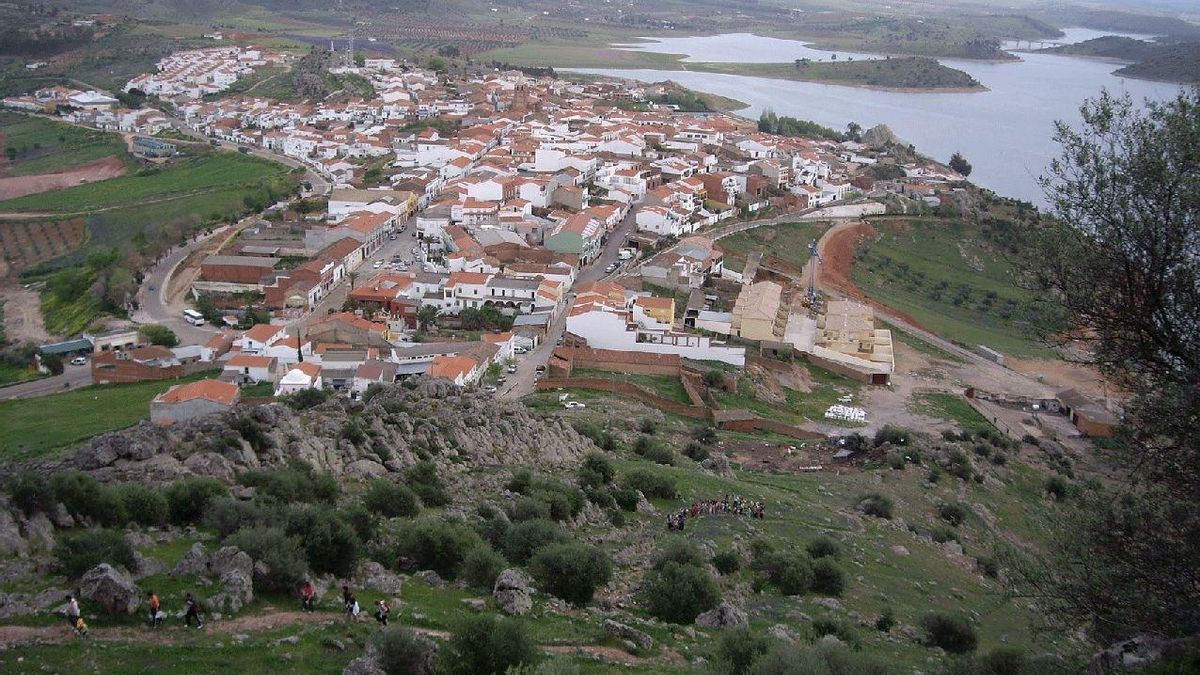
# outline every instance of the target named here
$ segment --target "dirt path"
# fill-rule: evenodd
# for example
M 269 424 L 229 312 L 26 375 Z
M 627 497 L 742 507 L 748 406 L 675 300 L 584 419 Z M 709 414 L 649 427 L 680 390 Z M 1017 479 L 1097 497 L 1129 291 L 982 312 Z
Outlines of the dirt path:
M 52 337 L 45 328 L 40 310 L 40 299 L 36 291 L 27 289 L 16 282 L 0 283 L 0 296 L 4 301 L 4 322 L 5 334 L 9 340 L 20 342 L 31 341 L 40 344 L 47 342 Z
M 60 172 L 0 178 L 0 201 L 13 199 L 27 195 L 51 191 L 88 183 L 93 183 L 121 176 L 127 172 L 127 166 L 118 157 L 110 156 Z

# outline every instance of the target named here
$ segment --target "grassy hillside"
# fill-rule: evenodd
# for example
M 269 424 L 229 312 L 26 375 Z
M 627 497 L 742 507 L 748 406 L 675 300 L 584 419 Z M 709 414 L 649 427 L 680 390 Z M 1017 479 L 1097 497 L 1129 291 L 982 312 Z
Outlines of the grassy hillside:
M 1116 59 L 1134 62 L 1117 70 L 1117 74 L 1132 77 L 1170 82 L 1189 83 L 1200 82 L 1200 42 L 1154 43 L 1118 36 L 1105 36 L 1091 40 L 1042 50 L 1047 52 Z
M 6 162 L 0 170 L 3 175 L 16 176 L 49 173 L 84 164 L 106 157 L 113 156 L 128 159 L 124 145 L 119 136 L 10 112 L 0 112 L 0 133 L 3 137 L 3 149 Z
M 922 325 L 944 337 L 970 348 L 983 344 L 1002 352 L 1023 356 L 1047 356 L 1051 352 L 1036 342 L 1034 326 L 1041 318 L 1035 299 L 1017 286 L 1013 264 L 975 226 L 953 219 L 875 220 L 877 236 L 863 245 L 856 254 L 852 277 L 856 285 L 869 296 L 910 315 Z
M 980 83 L 965 72 L 943 65 L 934 59 L 921 57 L 832 62 L 814 62 L 763 64 L 739 63 L 688 63 L 688 69 L 708 72 L 780 79 L 900 89 L 971 89 L 981 87 Z
M 754 228 L 722 238 L 717 242 L 718 246 L 724 253 L 724 259 L 731 269 L 743 270 L 748 255 L 759 252 L 776 256 L 799 268 L 803 267 L 809 259 L 808 249 L 810 242 L 820 238 L 821 234 L 829 227 L 828 223 L 795 222 Z

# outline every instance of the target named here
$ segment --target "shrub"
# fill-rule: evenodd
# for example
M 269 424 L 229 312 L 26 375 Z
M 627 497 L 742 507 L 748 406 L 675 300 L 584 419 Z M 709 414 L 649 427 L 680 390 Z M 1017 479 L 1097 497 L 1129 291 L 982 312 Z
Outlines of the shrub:
M 404 627 L 395 626 L 384 629 L 371 637 L 371 642 L 375 647 L 378 654 L 378 662 L 383 671 L 389 675 L 432 675 L 436 672 L 437 656 L 437 647 L 428 639 Z
M 690 441 L 683 450 L 683 454 L 694 461 L 701 462 L 709 458 L 710 452 L 706 446 L 696 441 Z
M 257 526 L 241 529 L 225 539 L 224 544 L 238 547 L 245 552 L 254 560 L 263 562 L 269 571 L 265 577 L 256 576 L 254 580 L 255 587 L 264 590 L 283 592 L 293 591 L 301 582 L 309 570 L 304 551 L 298 538 L 287 535 L 284 530 L 278 527 Z
M 309 565 L 315 573 L 327 573 L 346 578 L 352 574 L 359 558 L 362 544 L 357 534 L 350 524 L 336 514 L 318 507 L 308 507 L 289 511 L 286 520 L 285 532 L 300 539 Z
M 947 503 L 940 506 L 938 512 L 940 517 L 952 526 L 957 527 L 966 519 L 969 514 L 969 510 L 965 505 L 956 503 Z
M 445 671 L 453 675 L 499 675 L 524 664 L 533 662 L 537 656 L 537 646 L 527 634 L 523 624 L 514 619 L 504 619 L 491 615 L 476 615 L 465 619 L 455 626 L 444 651 L 443 662 Z
M 829 644 L 820 644 L 809 646 L 781 642 L 776 644 L 764 655 L 758 659 L 750 672 L 754 675 L 785 675 L 808 674 L 837 675 L 891 675 L 896 671 L 874 658 L 855 651 L 843 645 Z
M 121 532 L 96 528 L 65 534 L 59 537 L 54 553 L 59 567 L 68 578 L 76 579 L 100 563 L 105 563 L 130 570 L 134 568 L 134 551 Z
M 445 491 L 445 487 L 438 474 L 436 466 L 431 460 L 425 460 L 417 463 L 406 472 L 406 481 L 425 506 L 438 506 L 447 504 L 449 499 Z
M 661 569 L 667 562 L 673 562 L 687 566 L 703 567 L 706 559 L 696 546 L 685 540 L 671 540 L 654 562 L 653 569 Z
M 814 619 L 812 623 L 812 629 L 815 636 L 819 638 L 828 635 L 832 635 L 838 638 L 843 642 L 849 645 L 857 645 L 859 638 L 855 630 L 847 623 L 836 619 L 830 618 L 823 617 Z
M 544 546 L 534 554 L 529 564 L 529 570 L 541 590 L 564 600 L 576 606 L 584 606 L 592 600 L 595 590 L 608 582 L 612 574 L 612 563 L 608 555 L 596 547 L 575 543 L 563 543 Z
M 244 473 L 238 479 L 241 484 L 255 488 L 255 496 L 285 504 L 298 502 L 305 503 L 335 503 L 340 491 L 336 479 L 327 474 L 313 474 L 306 470 L 297 468 L 285 468 L 270 470 L 255 470 Z
M 920 622 L 928 644 L 939 647 L 950 653 L 964 653 L 972 651 L 976 648 L 978 639 L 974 628 L 967 619 L 959 615 L 935 612 L 927 613 Z
M 610 431 L 600 428 L 598 424 L 584 420 L 575 420 L 572 424 L 573 428 L 580 434 L 589 438 L 596 445 L 606 451 L 612 451 L 616 449 L 616 439 Z
M 482 543 L 477 534 L 464 524 L 440 519 L 422 519 L 407 525 L 401 532 L 397 542 L 397 553 L 412 559 L 420 569 L 429 569 L 448 579 L 453 579 L 458 573 L 467 553 Z
M 987 556 L 978 556 L 976 560 L 977 567 L 981 573 L 990 578 L 996 579 L 999 574 L 999 564 L 995 558 Z
M 513 526 L 504 538 L 503 551 L 506 558 L 515 564 L 523 564 L 529 560 L 537 550 L 544 546 L 568 541 L 569 537 L 556 522 L 545 520 L 529 520 Z
M 893 503 L 891 499 L 878 493 L 869 493 L 860 497 L 857 507 L 860 511 L 867 515 L 887 519 L 893 518 Z
M 903 452 L 899 450 L 890 450 L 886 456 L 886 460 L 891 469 L 896 470 L 903 470 L 906 465 L 906 460 Z
M 615 476 L 615 470 L 610 460 L 602 454 L 595 452 L 591 452 L 586 455 L 578 473 L 579 486 L 586 488 L 598 488 L 611 483 Z
M 638 501 L 638 496 L 637 491 L 633 488 L 626 486 L 612 490 L 611 494 L 618 507 L 625 511 L 631 512 L 635 511 Z
M 250 502 L 246 502 L 230 497 L 223 497 L 211 500 L 201 519 L 204 526 L 215 530 L 220 537 L 226 537 L 241 529 L 267 525 L 273 518 L 273 514 L 260 505 Z
M 379 518 L 360 503 L 352 503 L 338 510 L 338 516 L 352 528 L 362 543 L 371 542 L 378 532 Z
M 1058 501 L 1062 501 L 1069 497 L 1071 490 L 1069 483 L 1061 476 L 1055 475 L 1047 479 L 1045 486 L 1045 492 L 1053 496 Z
M 829 558 L 820 558 L 812 563 L 812 590 L 820 595 L 833 596 L 840 596 L 845 588 L 846 582 L 845 575 L 842 569 Z
M 548 505 L 550 517 L 555 520 L 562 521 L 575 517 L 581 512 L 585 502 L 585 497 L 579 489 L 557 480 L 537 480 L 532 484 L 530 496 Z
M 911 439 L 911 432 L 910 430 L 890 425 L 886 425 L 876 432 L 873 442 L 876 448 L 886 443 L 893 445 L 908 445 Z
M 77 517 L 86 518 L 106 524 L 122 524 L 124 520 L 124 511 L 117 497 L 90 475 L 76 470 L 52 474 L 50 481 L 50 487 L 56 500 L 62 503 L 69 513 Z
M 652 418 L 644 418 L 639 425 L 639 430 L 644 434 L 652 435 L 657 431 L 657 424 Z
M 481 543 L 470 549 L 464 557 L 460 570 L 463 578 L 471 585 L 477 588 L 489 590 L 493 588 L 496 579 L 508 564 L 503 556 L 490 547 Z
M 521 469 L 514 472 L 512 477 L 506 485 L 506 489 L 516 493 L 524 495 L 529 493 L 532 487 L 533 479 L 531 472 L 527 469 Z
M 169 508 L 166 497 L 157 491 L 135 483 L 127 483 L 115 488 L 116 494 L 123 507 L 125 513 L 129 520 L 142 526 L 157 526 L 165 524 L 169 517 Z
M 169 348 L 179 345 L 179 340 L 175 333 L 167 326 L 158 324 L 141 325 L 138 329 L 138 334 L 154 345 L 163 346 Z
M 623 487 L 633 490 L 639 490 L 648 498 L 673 499 L 677 496 L 674 479 L 645 469 L 635 469 L 626 473 L 622 480 Z
M 692 436 L 695 440 L 705 445 L 712 445 L 717 439 L 717 434 L 715 429 L 711 426 L 704 425 L 706 426 L 698 426 L 693 429 Z
M 505 515 L 493 507 L 489 506 L 481 508 L 480 513 L 483 520 L 475 524 L 475 530 L 482 539 L 493 547 L 499 549 L 502 545 L 504 538 L 513 525 L 503 516 Z
M 550 505 L 547 503 L 529 496 L 520 496 L 507 510 L 507 514 L 510 520 L 514 522 L 522 522 L 530 520 L 550 520 Z
M 757 660 L 768 651 L 772 643 L 770 638 L 760 631 L 755 631 L 743 626 L 725 631 L 718 642 L 716 650 L 716 659 L 723 671 L 735 675 L 739 675 L 750 672 L 752 667 Z
M 648 572 L 642 587 L 642 601 L 648 612 L 657 618 L 670 623 L 689 624 L 700 614 L 714 607 L 720 600 L 720 594 L 716 584 L 709 574 L 700 567 L 683 565 L 668 561 L 661 569 Z
M 957 534 L 953 528 L 943 526 L 939 526 L 934 528 L 930 531 L 930 535 L 934 542 L 941 544 L 951 541 L 958 541 L 958 537 Z
M 800 552 L 775 552 L 770 554 L 764 564 L 765 569 L 772 584 L 776 586 L 783 595 L 800 595 L 809 591 L 812 587 L 814 578 L 812 564 L 806 553 Z
M 648 435 L 641 435 L 636 440 L 633 447 L 633 451 L 638 455 L 644 457 L 655 448 L 659 447 L 659 441 Z
M 200 519 L 208 504 L 212 499 L 227 496 L 228 492 L 224 485 L 216 479 L 204 477 L 184 479 L 171 484 L 167 489 L 166 496 L 169 507 L 171 521 L 179 526 L 196 522 Z
M 674 464 L 675 460 L 675 452 L 666 446 L 656 444 L 643 456 L 647 459 L 657 464 L 669 466 Z
M 280 397 L 278 400 L 282 402 L 294 410 L 301 411 L 317 406 L 327 400 L 331 394 L 331 390 L 319 389 L 302 389 L 293 393 Z
M 412 517 L 417 515 L 420 509 L 416 494 L 406 486 L 383 479 L 377 479 L 370 482 L 363 498 L 363 505 L 370 511 L 385 517 Z
M 886 633 L 890 631 L 893 626 L 897 623 L 895 617 L 893 610 L 889 607 L 885 607 L 874 623 L 875 628 L 880 631 Z
M 1006 454 L 1002 452 L 998 451 L 992 454 L 991 460 L 993 464 L 999 466 L 1003 466 L 1007 464 L 1008 459 Z
M 38 512 L 51 513 L 56 509 L 57 501 L 49 480 L 44 475 L 30 471 L 24 471 L 13 476 L 6 485 L 6 489 L 13 502 L 25 515 L 30 516 Z
M 741 568 L 741 558 L 735 551 L 727 550 L 719 553 L 714 556 L 712 560 L 713 565 L 721 575 L 727 575 L 735 573 Z
M 827 536 L 820 536 L 810 541 L 806 549 L 810 557 L 814 559 L 827 558 L 836 558 L 840 557 L 840 546 L 837 541 Z

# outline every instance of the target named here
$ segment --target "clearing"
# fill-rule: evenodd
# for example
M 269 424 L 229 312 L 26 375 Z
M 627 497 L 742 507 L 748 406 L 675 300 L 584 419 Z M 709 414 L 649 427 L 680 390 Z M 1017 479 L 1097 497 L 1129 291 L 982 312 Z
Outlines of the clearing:
M 128 169 L 126 163 L 113 155 L 55 173 L 37 174 L 0 178 L 0 200 L 9 200 L 27 195 L 63 189 L 84 184 L 99 182 L 124 175 Z

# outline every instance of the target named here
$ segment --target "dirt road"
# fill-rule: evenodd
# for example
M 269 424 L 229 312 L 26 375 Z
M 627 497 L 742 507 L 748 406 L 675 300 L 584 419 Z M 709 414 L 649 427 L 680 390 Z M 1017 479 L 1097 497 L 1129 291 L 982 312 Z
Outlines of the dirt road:
M 51 337 L 44 325 L 40 311 L 40 299 L 36 291 L 24 288 L 21 284 L 11 281 L 0 283 L 0 296 L 4 301 L 4 327 L 7 338 L 15 342 L 30 341 L 39 344 L 49 341 Z
M 0 201 L 12 199 L 27 195 L 45 192 L 106 180 L 124 175 L 128 168 L 118 157 L 107 157 L 60 172 L 23 176 L 0 178 Z

